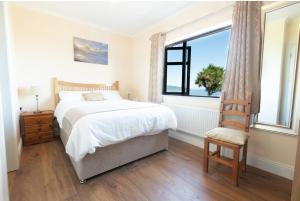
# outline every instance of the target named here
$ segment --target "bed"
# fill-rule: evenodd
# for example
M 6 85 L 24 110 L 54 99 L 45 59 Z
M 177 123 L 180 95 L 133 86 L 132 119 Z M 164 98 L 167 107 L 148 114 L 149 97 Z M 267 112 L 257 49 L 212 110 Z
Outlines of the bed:
M 135 102 L 126 100 L 96 101 L 62 101 L 60 97 L 63 92 L 83 92 L 85 93 L 98 91 L 110 94 L 119 90 L 119 81 L 112 84 L 86 84 L 61 81 L 54 78 L 54 89 L 56 110 L 55 111 L 56 118 L 60 126 L 60 137 L 63 143 L 71 161 L 75 171 L 81 183 L 85 183 L 89 178 L 150 155 L 168 149 L 168 129 L 175 129 L 177 125 L 176 119 L 174 113 L 167 107 L 155 104 Z

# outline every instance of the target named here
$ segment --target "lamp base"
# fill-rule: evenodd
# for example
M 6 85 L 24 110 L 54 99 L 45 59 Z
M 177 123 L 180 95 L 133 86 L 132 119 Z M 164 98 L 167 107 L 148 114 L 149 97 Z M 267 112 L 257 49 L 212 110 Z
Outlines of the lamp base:
M 38 105 L 38 101 L 39 95 L 38 94 L 34 95 L 36 96 L 36 111 L 33 113 L 38 114 L 42 113 L 39 109 Z

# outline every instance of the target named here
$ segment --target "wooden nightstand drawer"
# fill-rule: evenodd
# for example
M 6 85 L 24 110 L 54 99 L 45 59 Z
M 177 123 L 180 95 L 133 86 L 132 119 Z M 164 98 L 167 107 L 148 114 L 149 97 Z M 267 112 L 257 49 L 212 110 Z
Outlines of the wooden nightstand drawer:
M 53 117 L 52 115 L 50 116 L 40 116 L 34 117 L 36 116 L 30 117 L 25 117 L 24 120 L 24 124 L 27 126 L 39 124 L 51 124 L 52 126 L 53 121 Z
M 54 136 L 53 137 L 53 132 L 49 133 L 41 133 L 41 137 L 40 135 L 41 139 L 46 140 L 52 140 Z
M 40 124 L 36 125 L 26 126 L 24 128 L 24 133 L 30 133 L 45 132 L 52 132 L 53 130 L 53 125 L 51 124 Z
M 24 144 L 27 145 L 40 143 L 49 141 L 53 140 L 54 136 L 53 137 L 53 132 L 41 132 L 37 133 L 34 133 L 28 134 L 24 136 Z
M 24 137 L 24 141 L 25 143 L 30 141 L 34 141 L 39 139 L 39 136 L 37 135 L 27 135 L 25 136 Z

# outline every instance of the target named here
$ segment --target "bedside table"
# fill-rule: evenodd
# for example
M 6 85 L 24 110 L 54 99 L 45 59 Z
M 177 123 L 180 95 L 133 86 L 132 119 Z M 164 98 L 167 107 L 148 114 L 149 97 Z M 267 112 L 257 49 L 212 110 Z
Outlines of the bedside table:
M 50 141 L 54 140 L 54 132 L 53 128 L 54 112 L 52 111 L 42 111 L 41 113 L 25 112 L 21 113 L 20 120 L 20 128 L 23 140 L 23 143 L 25 146 L 28 145 L 36 144 Z

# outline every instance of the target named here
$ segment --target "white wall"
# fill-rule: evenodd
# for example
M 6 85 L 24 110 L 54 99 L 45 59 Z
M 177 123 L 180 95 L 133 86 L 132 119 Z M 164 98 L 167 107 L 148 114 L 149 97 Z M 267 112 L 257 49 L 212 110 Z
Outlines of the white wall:
M 130 73 L 131 59 L 131 38 L 108 32 L 103 31 L 98 28 L 89 26 L 75 21 L 71 21 L 58 16 L 54 16 L 34 10 L 11 4 L 9 6 L 10 30 L 12 35 L 11 40 L 13 65 L 16 70 L 17 82 L 18 87 L 22 87 L 30 85 L 40 85 L 43 91 L 40 95 L 40 103 L 41 109 L 54 109 L 54 99 L 52 91 L 52 78 L 57 77 L 62 80 L 87 83 L 110 83 L 119 80 L 121 93 L 125 98 L 129 85 L 129 81 L 128 77 Z M 108 43 L 109 55 L 109 65 L 99 65 L 73 61 L 73 36 L 100 42 Z M 23 97 L 19 99 L 23 110 L 34 110 L 35 106 L 35 99 L 32 95 L 31 97 Z
M 16 93 L 15 84 L 15 80 L 14 73 L 9 61 L 9 53 L 7 43 L 8 38 L 7 29 L 7 10 L 4 4 L 2 2 L 1 6 L 0 17 L 0 39 L 1 43 L 0 50 L 0 88 L 3 94 L 2 99 L 3 106 L 1 106 L 3 111 L 4 126 L 5 138 L 7 161 L 8 171 L 10 171 L 18 169 L 19 163 L 19 156 L 18 145 L 20 142 L 18 120 L 18 114 L 16 109 L 17 105 Z
M 2 102 L 1 89 L 0 91 L 0 200 L 4 201 L 8 201 L 9 199 L 8 185 L 7 170 L 6 149 L 5 140 L 4 129 L 4 125 L 2 111 Z M 2 10 L 2 6 L 3 6 L 2 2 L 0 2 L 0 11 Z
M 5 141 L 4 130 L 4 126 L 2 113 L 1 90 L 0 91 L 0 200 L 7 201 L 9 200 L 8 186 L 7 169 L 6 150 Z M 2 4 L 0 1 L 0 11 L 2 8 Z
M 217 4 L 214 2 L 205 2 L 205 6 L 203 3 L 199 3 L 192 8 L 174 17 L 168 19 L 134 38 L 133 45 L 133 66 L 132 71 L 133 75 L 132 82 L 133 96 L 134 96 L 141 100 L 147 100 L 148 92 L 149 63 L 150 57 L 150 43 L 149 39 L 151 35 L 157 32 L 164 32 L 188 23 L 190 24 L 167 34 L 167 43 L 171 43 L 209 29 L 210 28 L 231 20 L 233 7 L 231 6 L 233 2 L 218 2 Z M 277 169 L 277 173 L 287 177 L 291 179 L 293 172 L 293 167 L 295 162 L 295 158 L 297 142 L 296 136 L 286 135 L 282 133 L 274 133 L 256 129 L 250 130 L 251 136 L 249 144 L 249 154 L 253 165 L 268 170 L 269 167 Z M 218 110 L 219 108 L 219 100 L 210 98 L 190 97 L 164 96 L 164 102 L 174 104 L 179 104 L 198 107 L 206 107 Z M 181 133 L 176 133 L 174 136 L 181 139 L 201 147 L 202 145 L 202 139 L 198 137 Z M 280 171 L 284 172 L 281 174 Z
M 3 110 L 2 99 L 1 90 L 2 87 L 0 89 L 0 200 L 7 201 L 9 200 L 8 186 L 7 173 L 7 169 L 6 150 L 6 142 L 4 132 L 4 128 L 3 113 L 2 115 Z M 4 25 L 3 27 L 4 18 L 4 14 L 3 16 L 4 11 L 4 7 L 2 2 L 0 2 L 0 41 L 4 41 L 3 35 L 4 31 Z M 0 46 L 0 66 L 4 66 L 8 65 L 7 64 L 3 62 L 6 56 L 3 52 L 4 52 Z M 3 85 L 2 81 L 0 84 L 1 86 Z M 2 67 L 1 68 L 2 71 Z

